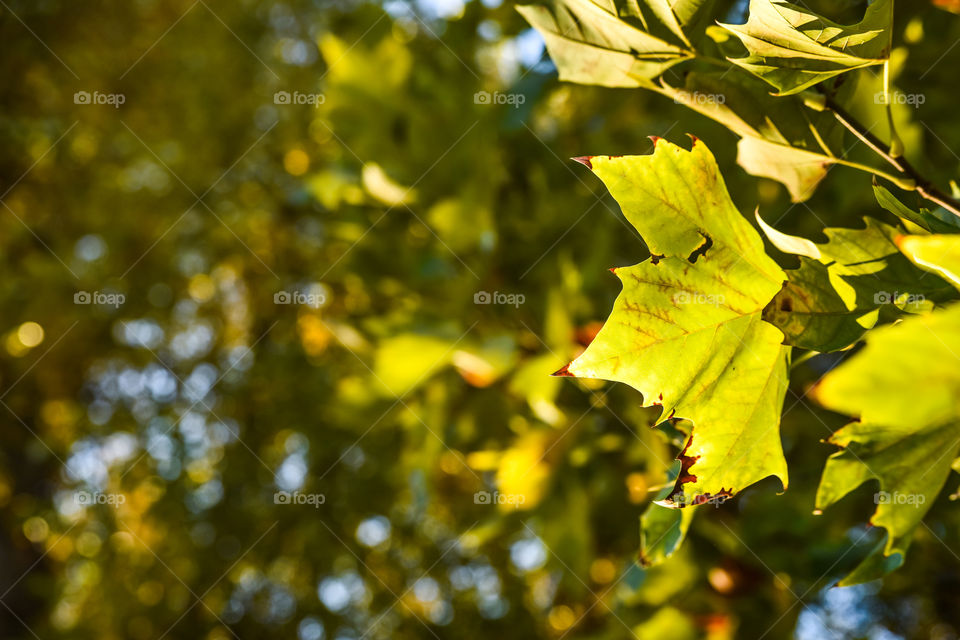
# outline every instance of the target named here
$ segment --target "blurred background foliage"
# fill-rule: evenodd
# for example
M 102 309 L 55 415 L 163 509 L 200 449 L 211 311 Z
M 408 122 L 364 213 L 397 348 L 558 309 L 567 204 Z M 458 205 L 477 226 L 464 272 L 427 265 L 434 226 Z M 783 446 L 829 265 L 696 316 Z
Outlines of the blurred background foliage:
M 830 447 L 820 442 L 844 421 L 809 404 L 803 394 L 835 359 L 817 357 L 796 368 L 782 428 L 792 484 L 783 496 L 765 481 L 718 508 L 702 507 L 682 552 L 650 571 L 636 565 L 639 515 L 668 478 L 680 432 L 651 430 L 657 419 L 627 387 L 548 377 L 590 341 L 619 290 L 607 267 L 637 263 L 648 253 L 597 180 L 569 156 L 648 153 L 652 134 L 680 142 L 691 132 L 711 145 L 740 210 L 819 240 L 822 226 L 856 226 L 864 214 L 894 222 L 874 203 L 868 174 L 835 168 L 811 201 L 793 205 L 781 185 L 747 176 L 735 163 L 735 137 L 716 124 L 654 94 L 560 84 L 537 36 L 506 1 L 298 0 L 283 2 L 5 0 L 0 18 L 3 43 L 0 243 L 7 276 L 0 281 L 0 529 L 0 634 L 4 638 L 654 638 L 955 638 L 960 621 L 956 510 L 946 497 L 935 506 L 903 569 L 881 584 L 829 589 L 880 537 L 863 524 L 873 508 L 869 485 L 821 517 L 811 515 L 814 491 Z M 897 88 L 926 96 L 920 106 L 899 105 L 897 115 L 910 157 L 942 185 L 957 175 L 956 67 L 960 62 L 960 19 L 929 2 L 899 3 L 893 59 Z M 864 71 L 847 106 L 884 137 L 884 114 L 873 98 L 878 79 Z M 809 2 L 837 20 L 855 21 L 864 2 Z M 323 504 L 276 504 L 278 490 L 322 497 Z M 122 105 L 75 103 L 82 92 L 123 95 Z M 513 295 L 512 304 L 481 304 L 483 292 Z M 730 20 L 741 21 L 745 3 L 721 2 Z M 320 97 L 313 104 L 275 99 L 276 92 Z M 495 104 L 498 91 L 515 104 Z

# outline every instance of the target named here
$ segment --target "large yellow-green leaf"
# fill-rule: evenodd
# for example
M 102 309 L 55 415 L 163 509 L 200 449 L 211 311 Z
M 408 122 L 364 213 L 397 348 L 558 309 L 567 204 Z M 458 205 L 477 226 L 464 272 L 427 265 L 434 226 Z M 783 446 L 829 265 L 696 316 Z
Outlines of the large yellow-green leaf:
M 885 546 L 870 556 L 840 584 L 852 584 L 874 579 L 901 565 L 912 535 L 942 488 L 960 448 L 960 304 L 946 310 L 914 318 L 869 332 L 865 349 L 826 376 L 812 395 L 825 406 L 860 419 L 836 432 L 829 440 L 844 448 L 829 458 L 816 498 L 817 509 L 826 508 L 868 480 L 878 480 L 880 491 L 874 496 L 877 507 L 871 523 L 888 530 Z
M 602 179 L 629 221 L 645 239 L 652 257 L 637 265 L 614 269 L 624 286 L 607 321 L 585 352 L 558 374 L 618 381 L 631 385 L 643 394 L 644 406 L 663 405 L 664 415 L 689 419 L 694 427 L 681 456 L 682 470 L 666 504 L 682 506 L 729 496 L 764 477 L 777 476 L 786 488 L 787 474 L 778 427 L 787 381 L 789 349 L 782 345 L 783 333 L 760 318 L 763 309 L 780 289 L 786 274 L 765 253 L 761 237 L 733 205 L 711 152 L 698 140 L 689 151 L 658 138 L 653 155 L 581 159 Z
M 740 25 L 722 25 L 741 40 L 749 55 L 730 60 L 777 88 L 781 96 L 799 92 L 822 81 L 851 70 L 883 63 L 889 57 L 893 6 L 892 0 L 877 0 L 869 6 L 862 21 L 850 26 L 836 24 L 800 6 L 780 0 L 751 0 L 747 23 Z
M 562 80 L 583 84 L 594 84 L 612 87 L 645 87 L 668 68 L 694 55 L 683 33 L 683 27 L 677 14 L 666 0 L 654 0 L 648 3 L 606 0 L 547 0 L 541 4 L 519 6 L 518 10 L 530 24 L 540 32 Z M 680 15 L 693 20 L 702 2 L 682 2 Z

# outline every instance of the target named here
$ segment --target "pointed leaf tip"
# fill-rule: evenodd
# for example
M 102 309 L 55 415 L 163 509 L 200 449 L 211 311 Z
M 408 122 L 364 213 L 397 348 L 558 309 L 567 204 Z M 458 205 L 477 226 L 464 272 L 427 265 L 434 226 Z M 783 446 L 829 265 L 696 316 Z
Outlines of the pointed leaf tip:
M 593 168 L 591 160 L 595 156 L 582 156 L 578 157 L 575 157 L 571 159 L 583 165 L 592 170 Z
M 556 377 L 576 377 L 571 373 L 569 371 L 569 363 L 557 371 L 550 375 Z

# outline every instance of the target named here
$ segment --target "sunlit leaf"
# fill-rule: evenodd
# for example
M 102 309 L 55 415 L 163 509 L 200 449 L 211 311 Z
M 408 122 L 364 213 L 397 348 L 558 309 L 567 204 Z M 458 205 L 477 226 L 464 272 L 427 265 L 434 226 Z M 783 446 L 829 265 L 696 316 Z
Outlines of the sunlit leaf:
M 867 337 L 866 347 L 838 368 L 829 373 L 812 393 L 825 407 L 860 419 L 833 434 L 829 441 L 844 448 L 830 457 L 815 500 L 819 510 L 827 507 L 868 480 L 878 480 L 880 491 L 875 497 L 877 508 L 870 522 L 887 530 L 888 538 L 880 554 L 871 556 L 841 584 L 850 584 L 879 577 L 882 572 L 900 565 L 914 532 L 945 483 L 953 461 L 960 450 L 960 368 L 960 306 L 907 320 L 900 324 L 873 330 Z
M 751 174 L 773 179 L 785 184 L 794 202 L 807 200 L 834 162 L 834 157 L 841 152 L 842 135 L 835 120 L 827 114 L 809 109 L 799 97 L 776 97 L 770 96 L 765 83 L 738 69 L 693 71 L 685 75 L 684 86 L 675 86 L 661 80 L 658 91 L 722 124 L 741 137 L 738 147 L 738 163 Z
M 839 25 L 812 12 L 804 7 L 779 0 L 751 0 L 747 22 L 742 25 L 726 24 L 722 25 L 741 40 L 749 55 L 731 61 L 763 79 L 778 89 L 781 96 L 796 93 L 822 81 L 851 70 L 881 64 L 889 56 L 893 6 L 892 0 L 877 0 L 869 6 L 862 21 L 851 26 Z
M 585 352 L 559 373 L 567 375 L 623 382 L 642 392 L 645 406 L 663 404 L 664 416 L 686 417 L 695 425 L 681 456 L 682 470 L 667 503 L 681 506 L 729 496 L 763 478 L 774 474 L 786 486 L 787 472 L 779 437 L 779 416 L 786 389 L 788 350 L 780 344 L 784 334 L 761 319 L 761 312 L 786 279 L 782 270 L 765 254 L 760 236 L 733 206 L 712 155 L 703 143 L 696 140 L 690 152 L 659 139 L 651 156 L 595 157 L 584 160 L 604 182 L 628 219 L 643 236 L 653 257 L 639 264 L 614 270 L 624 286 L 609 318 Z
M 956 285 L 960 287 L 960 236 L 954 235 L 930 235 L 928 236 L 902 236 L 896 239 L 896 243 L 907 257 L 920 267 L 936 273 Z
M 827 243 L 816 244 L 806 239 L 779 232 L 761 221 L 761 227 L 774 245 L 782 251 L 800 256 L 800 268 L 786 271 L 788 281 L 765 311 L 764 318 L 782 330 L 789 344 L 819 351 L 831 351 L 846 348 L 855 342 L 882 317 L 891 320 L 899 317 L 902 311 L 925 311 L 935 302 L 952 299 L 954 295 L 949 286 L 939 278 L 928 277 L 901 254 L 895 242 L 899 232 L 896 228 L 867 217 L 863 229 L 826 228 Z
M 518 10 L 531 25 L 541 33 L 562 80 L 584 84 L 596 84 L 611 87 L 634 87 L 645 86 L 670 67 L 692 57 L 693 53 L 681 44 L 673 44 L 650 33 L 644 16 L 636 2 L 617 3 L 599 0 L 548 0 L 544 3 L 519 6 Z M 669 19 L 668 31 L 678 32 L 681 28 L 674 13 L 665 2 L 656 2 L 657 12 L 650 11 L 650 16 Z M 618 13 L 618 4 L 625 5 L 624 12 L 630 19 L 623 19 Z

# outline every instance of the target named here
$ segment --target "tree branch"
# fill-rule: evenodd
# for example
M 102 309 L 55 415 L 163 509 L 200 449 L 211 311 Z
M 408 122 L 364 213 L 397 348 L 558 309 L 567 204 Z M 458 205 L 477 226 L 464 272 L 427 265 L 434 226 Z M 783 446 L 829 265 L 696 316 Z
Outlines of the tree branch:
M 889 146 L 867 130 L 863 125 L 831 98 L 826 97 L 825 107 L 832 112 L 835 118 L 865 144 L 905 176 L 913 180 L 915 184 L 915 190 L 924 198 L 937 204 L 960 218 L 960 202 L 941 190 L 929 180 L 920 174 L 907 160 L 904 156 L 895 157 L 891 153 Z

